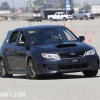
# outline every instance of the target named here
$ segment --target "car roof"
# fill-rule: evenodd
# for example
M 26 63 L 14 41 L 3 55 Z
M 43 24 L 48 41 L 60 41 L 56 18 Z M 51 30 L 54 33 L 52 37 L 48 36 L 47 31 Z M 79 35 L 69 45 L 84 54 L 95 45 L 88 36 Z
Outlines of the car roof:
M 18 29 L 28 30 L 31 29 L 29 30 L 34 29 L 41 29 L 52 28 L 56 28 L 65 27 L 61 25 L 39 25 L 37 26 L 32 26 L 19 28 Z

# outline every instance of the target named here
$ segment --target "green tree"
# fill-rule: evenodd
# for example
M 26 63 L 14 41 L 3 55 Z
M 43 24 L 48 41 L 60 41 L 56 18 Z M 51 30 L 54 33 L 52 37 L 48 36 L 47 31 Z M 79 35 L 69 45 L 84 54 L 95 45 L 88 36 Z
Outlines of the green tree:
M 90 5 L 86 5 L 80 10 L 90 10 L 91 8 L 91 6 Z
M 2 2 L 0 9 L 3 10 L 10 10 L 10 8 L 9 4 L 5 1 L 6 2 Z

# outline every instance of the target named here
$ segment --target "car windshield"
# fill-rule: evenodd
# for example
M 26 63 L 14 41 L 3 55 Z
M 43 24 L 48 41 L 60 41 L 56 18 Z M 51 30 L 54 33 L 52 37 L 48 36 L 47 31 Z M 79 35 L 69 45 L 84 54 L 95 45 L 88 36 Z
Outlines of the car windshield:
M 85 13 L 89 13 L 89 11 L 84 11 Z
M 28 30 L 28 34 L 29 36 L 30 42 L 32 45 L 39 44 L 55 43 L 63 42 L 62 43 L 64 42 L 77 41 L 77 37 L 76 36 L 72 34 L 73 33 L 66 28 L 46 28 L 44 29 L 40 29 L 32 30 Z

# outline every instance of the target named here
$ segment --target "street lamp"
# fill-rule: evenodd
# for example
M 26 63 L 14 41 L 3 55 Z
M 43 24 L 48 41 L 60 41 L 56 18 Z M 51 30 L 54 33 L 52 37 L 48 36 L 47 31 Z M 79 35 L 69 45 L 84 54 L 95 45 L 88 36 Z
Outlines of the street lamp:
M 13 17 L 14 15 L 14 0 L 12 1 L 13 3 Z M 14 19 L 15 21 L 15 16 Z

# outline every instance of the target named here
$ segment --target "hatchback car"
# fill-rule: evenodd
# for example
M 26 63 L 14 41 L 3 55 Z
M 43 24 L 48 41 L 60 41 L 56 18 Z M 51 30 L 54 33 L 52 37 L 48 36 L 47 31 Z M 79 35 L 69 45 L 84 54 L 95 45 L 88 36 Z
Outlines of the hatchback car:
M 86 40 L 84 36 L 80 36 L 78 37 L 74 34 L 67 28 L 63 26 L 57 25 L 43 25 L 41 26 L 34 26 L 22 28 L 18 28 L 14 30 L 8 32 L 8 33 L 1 47 L 0 52 L 0 71 L 1 77 L 10 77 L 14 74 L 26 74 L 28 78 L 34 79 L 41 75 L 47 75 L 54 74 L 52 75 L 58 74 L 60 75 L 64 73 L 73 72 L 83 72 L 83 74 L 87 77 L 92 77 L 96 76 L 100 67 L 100 62 L 99 57 L 94 47 L 87 44 L 82 41 Z

